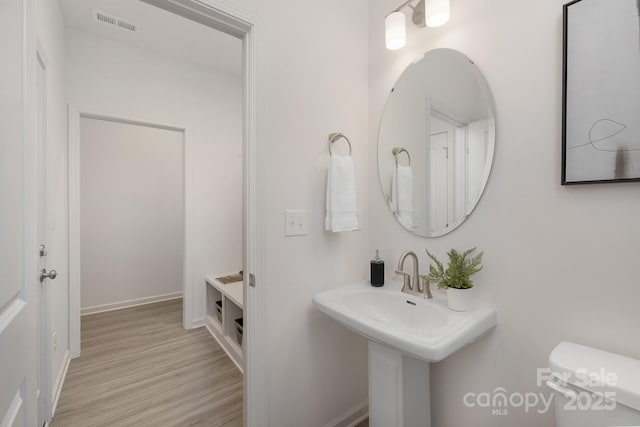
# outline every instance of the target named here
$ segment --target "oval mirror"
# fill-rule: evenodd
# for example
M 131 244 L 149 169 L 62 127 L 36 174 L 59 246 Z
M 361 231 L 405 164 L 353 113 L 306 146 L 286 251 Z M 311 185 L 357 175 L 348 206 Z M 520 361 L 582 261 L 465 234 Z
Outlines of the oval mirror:
M 489 177 L 495 146 L 495 117 L 492 99 L 486 82 L 479 70 L 463 53 L 450 49 L 436 49 L 426 53 L 422 59 L 410 65 L 403 73 L 389 94 L 381 121 L 378 143 L 378 164 L 380 180 L 387 204 L 395 218 L 408 230 L 420 236 L 435 237 L 449 233 L 462 224 L 478 203 Z

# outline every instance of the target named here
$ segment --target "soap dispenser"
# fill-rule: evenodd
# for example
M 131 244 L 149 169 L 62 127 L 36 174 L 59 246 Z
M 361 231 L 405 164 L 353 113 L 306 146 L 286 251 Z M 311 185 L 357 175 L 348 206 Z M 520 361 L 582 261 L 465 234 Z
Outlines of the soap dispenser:
M 370 275 L 370 282 L 372 286 L 376 287 L 380 287 L 384 285 L 384 262 L 379 256 L 379 250 L 376 250 L 376 254 L 375 259 L 371 260 Z

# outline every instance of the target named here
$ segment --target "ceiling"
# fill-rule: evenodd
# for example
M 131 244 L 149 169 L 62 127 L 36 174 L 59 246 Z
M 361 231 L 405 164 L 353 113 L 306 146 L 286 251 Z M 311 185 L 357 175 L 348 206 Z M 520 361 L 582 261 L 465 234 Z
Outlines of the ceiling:
M 66 27 L 72 28 L 174 57 L 212 70 L 240 76 L 242 68 L 242 41 L 219 31 L 142 2 L 138 0 L 59 0 Z M 95 11 L 137 26 L 135 32 L 102 22 L 95 18 Z

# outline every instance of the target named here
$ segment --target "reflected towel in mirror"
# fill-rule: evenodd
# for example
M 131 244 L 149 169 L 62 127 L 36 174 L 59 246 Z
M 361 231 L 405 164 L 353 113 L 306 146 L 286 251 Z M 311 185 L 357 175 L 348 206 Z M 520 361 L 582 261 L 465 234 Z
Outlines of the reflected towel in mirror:
M 356 204 L 355 171 L 353 161 L 351 156 L 343 156 L 331 155 L 330 157 L 327 180 L 326 209 L 325 227 L 327 231 L 337 232 L 359 230 L 359 223 Z
M 413 193 L 412 170 L 410 166 L 397 165 L 392 178 L 391 201 L 393 211 L 400 222 L 407 228 L 413 228 L 413 208 L 412 203 Z

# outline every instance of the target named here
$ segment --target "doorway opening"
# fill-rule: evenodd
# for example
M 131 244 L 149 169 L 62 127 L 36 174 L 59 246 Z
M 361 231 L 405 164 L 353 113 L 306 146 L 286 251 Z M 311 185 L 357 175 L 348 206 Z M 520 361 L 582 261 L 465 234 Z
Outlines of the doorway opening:
M 242 351 L 245 377 L 244 385 L 245 425 L 256 425 L 258 419 L 264 418 L 264 394 L 260 392 L 265 381 L 258 368 L 261 363 L 256 356 L 259 334 L 257 330 L 262 324 L 262 306 L 255 285 L 255 277 L 260 275 L 259 242 L 259 233 L 256 216 L 257 200 L 260 193 L 257 183 L 258 165 L 257 157 L 255 112 L 256 104 L 255 18 L 241 10 L 230 10 L 226 2 L 215 0 L 205 2 L 193 0 L 142 0 L 147 3 L 169 12 L 223 32 L 242 41 L 241 105 L 242 157 L 237 160 L 241 163 L 242 175 L 242 188 L 239 195 L 242 200 L 242 236 L 236 236 L 241 243 L 243 279 L 242 286 L 245 303 L 245 321 Z M 80 290 L 81 272 L 80 268 L 79 195 L 77 184 L 80 174 L 78 158 L 79 135 L 80 123 L 83 117 L 101 118 L 122 116 L 106 108 L 78 104 L 69 107 L 69 159 L 70 241 L 70 337 L 71 357 L 77 357 L 80 353 Z M 193 208 L 196 199 L 186 190 L 185 195 L 185 239 L 184 286 L 183 294 L 185 305 L 183 326 L 188 329 L 205 325 L 205 314 L 197 315 L 206 309 L 206 289 L 205 274 L 219 271 L 199 271 L 193 256 L 200 244 L 192 227 L 195 219 Z M 187 151 L 196 137 L 189 126 L 175 126 L 184 132 L 184 144 Z M 188 163 L 201 159 L 191 158 L 188 153 L 185 157 L 186 166 L 185 185 L 198 182 L 189 172 Z M 135 124 L 153 124 L 140 112 L 136 117 L 143 119 L 124 119 Z M 199 300 L 198 294 L 205 296 Z
M 81 314 L 85 315 L 179 298 L 183 296 L 184 280 L 184 250 L 185 246 L 184 207 L 185 182 L 184 175 L 184 130 L 161 125 L 133 123 L 120 119 L 80 115 L 80 197 L 81 279 Z

